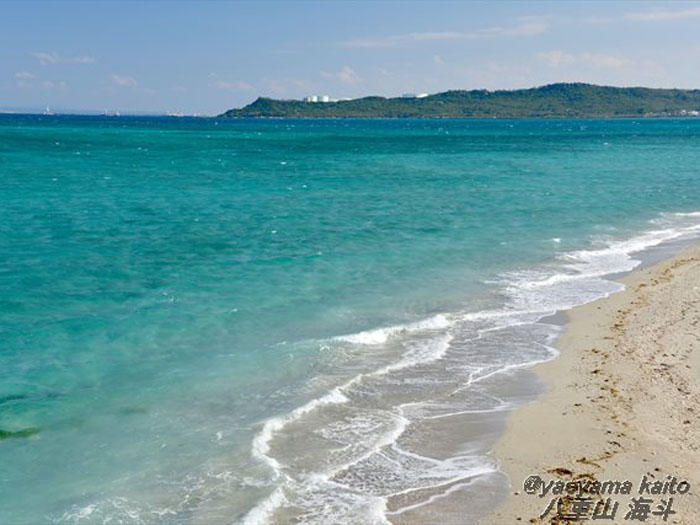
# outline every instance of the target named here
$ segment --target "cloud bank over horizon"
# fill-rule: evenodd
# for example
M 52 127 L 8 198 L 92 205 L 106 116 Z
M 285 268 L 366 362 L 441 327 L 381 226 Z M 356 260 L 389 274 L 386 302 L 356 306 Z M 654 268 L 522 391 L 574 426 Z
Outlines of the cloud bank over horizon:
M 80 110 L 158 111 L 212 114 L 248 103 L 257 97 L 298 98 L 313 94 L 342 98 L 370 95 L 396 96 L 406 92 L 437 92 L 452 89 L 509 89 L 536 86 L 556 82 L 585 82 L 603 85 L 700 88 L 700 47 L 695 36 L 700 10 L 699 2 L 569 2 L 562 4 L 543 2 L 456 3 L 448 2 L 371 2 L 317 3 L 292 1 L 256 3 L 133 2 L 117 10 L 115 5 L 72 2 L 40 2 L 3 4 L 0 29 L 11 44 L 0 49 L 0 100 L 9 108 L 53 107 Z

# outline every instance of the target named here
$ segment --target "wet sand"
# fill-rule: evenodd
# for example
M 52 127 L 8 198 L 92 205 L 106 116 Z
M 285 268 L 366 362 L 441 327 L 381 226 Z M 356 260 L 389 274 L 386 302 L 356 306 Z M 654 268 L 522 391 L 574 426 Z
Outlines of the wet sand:
M 569 322 L 557 345 L 562 353 L 557 359 L 537 366 L 535 370 L 546 387 L 546 393 L 534 402 L 510 413 L 505 434 L 497 441 L 494 452 L 511 484 L 509 494 L 495 512 L 480 522 L 485 524 L 538 523 L 566 523 L 557 517 L 557 503 L 548 515 L 541 517 L 551 500 L 559 500 L 552 487 L 547 495 L 526 494 L 523 481 L 534 474 L 545 481 L 581 482 L 581 497 L 592 497 L 600 512 L 604 511 L 602 502 L 609 497 L 619 505 L 614 519 L 602 519 L 594 523 L 624 523 L 633 498 L 651 498 L 650 510 L 657 513 L 662 500 L 674 499 L 666 523 L 694 524 L 700 521 L 700 246 L 693 246 L 669 260 L 633 273 L 621 279 L 627 290 L 576 308 L 568 313 Z M 631 481 L 631 493 L 600 497 L 594 485 L 586 481 Z M 647 483 L 676 481 L 675 489 L 666 484 L 666 494 L 639 494 L 640 483 L 645 475 Z M 561 514 L 572 513 L 577 494 L 562 494 Z M 644 523 L 664 523 L 662 515 L 650 513 Z M 687 493 L 680 495 L 678 483 L 684 479 L 691 486 Z

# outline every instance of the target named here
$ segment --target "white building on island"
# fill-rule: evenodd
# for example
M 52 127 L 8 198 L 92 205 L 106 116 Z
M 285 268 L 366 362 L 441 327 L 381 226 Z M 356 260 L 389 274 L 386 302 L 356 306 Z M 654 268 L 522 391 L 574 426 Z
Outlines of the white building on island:
M 303 101 L 305 102 L 316 103 L 320 103 L 318 102 L 325 103 L 336 101 L 333 99 L 331 99 L 329 95 L 311 95 L 304 97 Z

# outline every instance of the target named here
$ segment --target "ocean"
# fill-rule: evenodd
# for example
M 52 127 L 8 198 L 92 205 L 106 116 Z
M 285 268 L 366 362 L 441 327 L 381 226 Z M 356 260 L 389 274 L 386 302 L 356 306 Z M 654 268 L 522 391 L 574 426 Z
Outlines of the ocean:
M 270 120 L 0 115 L 0 523 L 381 523 L 411 519 L 452 500 L 467 522 L 486 512 L 508 487 L 491 450 L 509 410 L 536 396 L 539 388 L 527 367 L 556 356 L 555 340 L 562 328 L 551 315 L 622 289 L 608 275 L 633 270 L 644 250 L 700 237 L 700 119 L 590 120 Z

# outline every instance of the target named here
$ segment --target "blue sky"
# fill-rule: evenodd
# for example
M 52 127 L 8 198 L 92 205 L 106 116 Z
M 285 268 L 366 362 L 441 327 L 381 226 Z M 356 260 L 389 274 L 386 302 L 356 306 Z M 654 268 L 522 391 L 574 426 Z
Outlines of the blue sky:
M 35 109 L 49 105 L 54 109 L 147 112 L 171 111 L 210 114 L 250 102 L 258 96 L 298 99 L 308 94 L 327 94 L 333 97 L 353 97 L 371 94 L 394 96 L 406 92 L 435 92 L 453 89 L 526 87 L 560 81 L 578 81 L 614 85 L 642 85 L 656 87 L 700 87 L 700 2 L 564 2 L 481 2 L 281 1 L 236 2 L 178 1 L 72 2 L 54 1 L 0 2 L 0 109 Z

